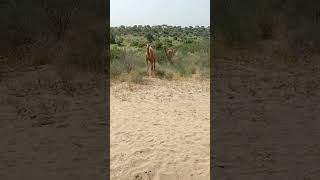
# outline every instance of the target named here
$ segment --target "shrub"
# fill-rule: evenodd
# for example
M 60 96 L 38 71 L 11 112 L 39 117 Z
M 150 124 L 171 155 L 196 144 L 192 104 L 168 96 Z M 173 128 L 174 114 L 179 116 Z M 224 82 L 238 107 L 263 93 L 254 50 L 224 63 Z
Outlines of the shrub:
M 133 31 L 131 27 L 126 27 L 126 32 L 120 32 L 119 30 L 115 30 L 120 36 L 125 37 L 126 44 L 130 44 L 131 47 L 120 47 L 117 45 L 111 45 L 111 78 L 113 79 L 117 78 L 121 80 L 138 83 L 144 83 L 145 79 L 142 77 L 147 76 L 146 69 L 146 64 L 144 54 L 146 49 L 137 47 L 144 47 L 146 42 L 152 43 L 157 57 L 156 72 L 156 76 L 161 79 L 171 80 L 175 77 L 187 77 L 197 73 L 203 76 L 208 77 L 210 65 L 209 54 L 209 39 L 201 36 L 210 30 L 204 27 L 202 31 L 200 27 L 191 28 L 193 29 L 187 28 L 187 32 L 183 32 L 183 29 L 175 30 L 174 37 L 163 36 L 161 27 L 155 26 L 155 27 L 151 27 L 147 30 L 143 30 L 144 27 L 139 27 L 141 30 L 138 35 L 134 35 Z M 176 53 L 173 57 L 174 64 L 169 63 L 167 59 L 163 47 L 166 46 L 168 47 L 173 46 Z M 178 36 L 181 37 L 185 36 L 190 40 L 189 44 L 179 40 Z M 172 27 L 173 31 L 176 28 L 178 27 Z M 190 33 L 195 35 L 186 35 Z M 197 32 L 192 32 L 198 29 Z
M 137 41 L 132 41 L 130 45 L 135 47 L 139 47 L 139 42 Z
M 166 63 L 167 61 L 167 59 L 165 53 L 163 49 L 160 49 L 155 51 L 157 59 L 157 62 L 160 64 Z
M 124 58 L 126 54 L 126 51 L 123 49 L 116 46 L 111 46 L 111 50 L 110 48 L 111 54 L 111 58 L 110 56 L 111 61 L 112 63 L 112 61 L 117 59 Z
M 157 49 L 161 49 L 163 46 L 162 42 L 158 40 L 155 42 L 155 48 Z
M 172 40 L 168 39 L 165 39 L 164 42 L 165 46 L 171 47 L 172 45 Z
M 143 74 L 142 72 L 134 71 L 130 74 L 130 81 L 137 84 L 145 84 L 145 80 L 143 78 Z
M 110 34 L 110 43 L 112 44 L 116 44 L 116 38 L 114 37 L 116 37 L 114 33 L 112 31 Z
M 161 66 L 157 68 L 156 71 L 157 76 L 161 79 L 163 79 L 172 80 L 174 76 L 174 71 L 168 66 Z
M 75 33 L 75 36 L 80 36 L 81 40 L 77 38 L 67 37 L 64 41 L 57 45 L 63 50 L 62 55 L 60 58 L 60 61 L 67 64 L 72 64 L 77 66 L 84 70 L 89 71 L 95 71 L 100 72 L 104 71 L 105 64 L 106 60 L 106 57 L 104 57 L 104 49 L 102 45 L 93 38 L 93 34 L 91 33 L 85 32 L 87 33 Z
M 189 44 L 193 43 L 193 40 L 189 37 L 185 39 L 184 42 L 184 43 Z
M 127 74 L 127 75 L 139 69 L 145 68 L 145 62 L 143 56 L 139 55 L 136 51 L 132 50 L 126 50 L 122 48 L 116 47 L 112 47 L 111 49 L 111 53 L 110 72 L 111 78 L 116 78 L 119 76 Z
M 110 66 L 110 73 L 111 79 L 115 79 L 120 76 L 123 72 L 123 65 L 122 63 L 118 61 L 115 61 L 111 63 Z
M 120 36 L 116 36 L 115 41 L 117 45 L 122 46 L 123 40 L 124 39 Z
M 145 35 L 145 38 L 149 41 L 147 42 L 152 43 L 154 40 L 154 38 L 152 34 L 149 33 Z

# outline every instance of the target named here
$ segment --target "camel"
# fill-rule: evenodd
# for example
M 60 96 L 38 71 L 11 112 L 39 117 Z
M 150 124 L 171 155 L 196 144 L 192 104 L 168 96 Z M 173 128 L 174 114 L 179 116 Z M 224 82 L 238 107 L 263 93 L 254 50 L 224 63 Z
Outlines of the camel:
M 165 47 L 164 50 L 167 58 L 170 63 L 173 64 L 172 57 L 174 56 L 175 52 L 175 51 L 169 48 Z
M 146 51 L 145 58 L 147 66 L 147 72 L 149 75 L 150 77 L 149 68 L 149 63 L 150 61 L 151 69 L 151 74 L 155 75 L 155 68 L 156 58 L 155 53 L 152 47 L 150 46 L 152 45 L 147 44 L 146 47 Z

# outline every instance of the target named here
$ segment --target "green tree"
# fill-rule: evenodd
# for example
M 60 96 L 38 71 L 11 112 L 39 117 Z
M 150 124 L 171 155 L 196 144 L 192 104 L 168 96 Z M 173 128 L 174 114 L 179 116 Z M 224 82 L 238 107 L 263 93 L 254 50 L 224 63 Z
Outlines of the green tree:
M 116 44 L 116 37 L 114 32 L 113 29 L 110 33 L 110 43 L 112 44 Z
M 120 36 L 116 36 L 115 40 L 116 44 L 119 44 L 117 45 L 122 46 L 123 40 L 124 39 Z
M 145 35 L 145 36 L 149 43 L 152 43 L 154 40 L 154 38 L 152 34 L 148 33 Z
M 158 40 L 155 42 L 155 48 L 157 49 L 161 49 L 163 46 L 162 42 Z

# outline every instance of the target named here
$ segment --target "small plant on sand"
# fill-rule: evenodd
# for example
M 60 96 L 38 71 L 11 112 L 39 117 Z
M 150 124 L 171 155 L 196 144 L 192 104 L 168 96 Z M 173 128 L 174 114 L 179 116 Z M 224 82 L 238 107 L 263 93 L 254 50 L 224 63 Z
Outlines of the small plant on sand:
M 158 68 L 156 74 L 157 74 L 157 78 L 158 77 L 161 79 L 172 80 L 174 76 L 174 72 L 170 70 L 167 70 L 163 68 Z
M 132 82 L 138 84 L 145 84 L 146 82 L 144 78 L 143 78 L 144 76 L 142 72 L 134 71 L 132 73 L 131 72 L 129 76 L 130 78 L 130 82 Z

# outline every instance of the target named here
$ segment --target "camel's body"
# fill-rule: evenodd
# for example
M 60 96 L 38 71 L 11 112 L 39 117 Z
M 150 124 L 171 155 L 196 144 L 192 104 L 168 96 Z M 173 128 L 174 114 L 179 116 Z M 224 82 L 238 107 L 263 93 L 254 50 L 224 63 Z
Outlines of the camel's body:
M 149 69 L 149 62 L 151 66 L 151 74 L 155 75 L 155 68 L 156 58 L 155 53 L 152 47 L 150 46 L 152 45 L 147 44 L 146 55 L 145 53 L 145 58 L 147 65 L 147 72 L 150 76 Z
M 171 49 L 166 47 L 165 49 L 164 47 L 165 53 L 167 58 L 170 63 L 173 63 L 172 58 L 174 56 L 175 52 Z

